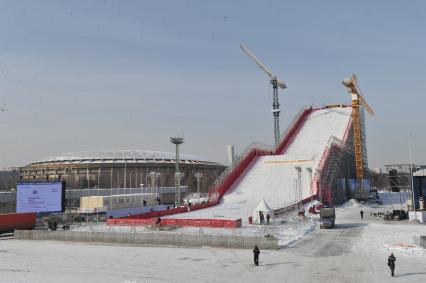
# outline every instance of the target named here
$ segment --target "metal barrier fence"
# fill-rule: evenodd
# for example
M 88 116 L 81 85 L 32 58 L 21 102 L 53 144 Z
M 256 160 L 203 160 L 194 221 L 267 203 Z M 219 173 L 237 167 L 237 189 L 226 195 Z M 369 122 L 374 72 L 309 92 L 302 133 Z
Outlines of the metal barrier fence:
M 91 242 L 114 243 L 138 245 L 170 245 L 192 247 L 200 247 L 205 246 L 227 248 L 234 248 L 251 249 L 256 245 L 261 249 L 266 249 L 271 250 L 278 249 L 278 239 L 272 236 L 266 237 L 247 236 L 235 235 L 224 235 L 177 233 L 164 232 L 160 231 L 139 233 L 115 232 L 66 231 L 51 231 L 29 230 L 15 230 L 15 239 L 48 240 L 70 241 L 81 242 Z
M 149 226 L 119 226 L 99 224 L 88 224 L 82 223 L 78 225 L 72 225 L 69 229 L 74 231 L 93 232 L 128 233 L 143 233 L 155 231 L 161 233 L 192 235 L 208 235 L 217 236 L 226 235 L 231 236 L 254 237 L 262 238 L 268 236 L 278 239 L 278 246 L 284 246 L 306 234 L 314 230 L 317 225 L 316 219 L 309 217 L 301 221 L 297 215 L 297 210 L 292 210 L 275 217 L 274 222 L 270 225 L 248 225 L 235 229 L 212 228 L 202 227 L 187 227 Z

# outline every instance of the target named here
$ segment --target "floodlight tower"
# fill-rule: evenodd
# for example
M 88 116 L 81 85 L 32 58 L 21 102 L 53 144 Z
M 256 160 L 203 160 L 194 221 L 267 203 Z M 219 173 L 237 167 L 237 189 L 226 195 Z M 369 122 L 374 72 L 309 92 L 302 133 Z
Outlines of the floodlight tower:
M 278 87 L 285 89 L 286 85 L 282 81 L 278 80 L 276 76 L 245 46 L 241 43 L 240 47 L 250 58 L 254 60 L 257 65 L 271 78 L 270 82 L 273 88 L 273 98 L 272 111 L 274 119 L 274 130 L 275 146 L 278 146 L 279 141 L 280 137 L 279 122 L 279 117 L 280 111 L 279 107 L 280 105 L 278 99 Z
M 296 166 L 294 167 L 297 172 L 297 190 L 298 197 L 297 195 L 298 201 L 298 208 L 301 204 L 302 198 L 301 178 L 302 170 L 301 166 Z
M 312 169 L 311 167 L 307 167 L 306 169 L 308 173 L 309 179 L 310 192 L 311 198 L 311 203 L 313 199 L 312 181 Z
M 197 183 L 197 197 L 200 198 L 200 183 L 201 179 L 203 176 L 203 174 L 198 172 L 194 174 L 195 179 L 196 177 Z
M 184 141 L 183 137 L 171 137 L 170 139 L 171 143 L 175 144 L 176 148 L 175 168 L 175 200 L 176 204 L 179 204 L 180 202 L 180 183 L 181 175 L 179 171 L 179 145 L 183 143 Z

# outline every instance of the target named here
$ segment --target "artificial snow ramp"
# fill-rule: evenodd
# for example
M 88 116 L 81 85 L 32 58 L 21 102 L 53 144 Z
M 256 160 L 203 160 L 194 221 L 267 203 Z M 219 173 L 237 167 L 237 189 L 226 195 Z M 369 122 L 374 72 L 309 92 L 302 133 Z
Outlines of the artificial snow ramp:
M 273 155 L 256 156 L 225 193 L 217 205 L 208 208 L 172 216 L 178 218 L 204 218 L 227 219 L 242 219 L 244 223 L 252 214 L 261 199 L 264 199 L 274 210 L 286 207 L 317 194 L 318 190 L 316 184 L 316 170 L 320 170 L 325 157 L 324 155 L 330 143 L 330 139 L 336 138 L 342 141 L 346 139 L 350 126 L 352 107 L 335 107 L 334 108 L 314 109 L 301 121 L 296 129 L 293 129 L 291 136 L 282 137 L 288 142 L 283 151 Z M 312 170 L 312 181 L 313 185 L 311 190 L 308 168 Z M 300 171 L 300 187 L 297 185 Z
M 241 219 L 243 223 L 246 223 L 262 199 L 274 210 L 283 210 L 295 204 L 308 199 L 318 194 L 319 173 L 324 172 L 324 166 L 329 158 L 332 145 L 336 140 L 345 145 L 350 131 L 352 108 L 348 106 L 339 106 L 319 109 L 308 108 L 298 114 L 288 128 L 276 150 L 266 148 L 254 147 L 245 151 L 239 162 L 226 170 L 223 175 L 218 179 L 210 193 L 209 204 L 181 207 L 162 212 L 155 212 L 148 215 L 141 215 L 135 218 L 165 217 L 176 219 L 181 219 L 197 221 L 202 219 L 225 221 Z

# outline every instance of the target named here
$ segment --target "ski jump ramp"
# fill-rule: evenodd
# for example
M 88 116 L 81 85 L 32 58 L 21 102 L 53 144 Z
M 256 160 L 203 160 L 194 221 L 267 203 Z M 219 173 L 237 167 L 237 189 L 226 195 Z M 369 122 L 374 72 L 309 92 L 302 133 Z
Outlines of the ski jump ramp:
M 165 220 L 160 223 L 187 226 L 224 227 L 221 225 L 230 225 L 230 227 L 238 227 L 239 223 L 227 223 L 227 221 L 242 221 L 246 222 L 262 199 L 275 211 L 283 210 L 319 194 L 319 177 L 329 156 L 331 145 L 335 145 L 335 141 L 346 143 L 351 127 L 351 121 L 352 107 L 342 105 L 318 109 L 308 108 L 297 115 L 283 136 L 281 141 L 275 150 L 269 149 L 253 148 L 245 152 L 240 160 L 233 167 L 226 170 L 221 178 L 219 178 L 210 192 L 210 198 L 207 204 L 176 208 L 164 211 L 152 212 L 136 216 L 131 216 L 126 219 L 109 219 L 107 224 L 116 225 L 139 225 L 152 224 L 153 219 L 160 216 Z M 313 171 L 311 175 L 308 170 Z
M 205 209 L 201 209 L 186 213 L 173 215 L 172 218 L 182 218 L 237 219 L 245 220 L 252 215 L 254 210 L 262 198 L 274 209 L 283 208 L 309 198 L 318 193 L 318 188 L 315 183 L 316 171 L 319 167 L 325 151 L 332 137 L 345 140 L 350 127 L 352 107 L 335 107 L 329 108 L 312 110 L 291 138 L 289 143 L 282 153 L 257 157 L 251 163 L 242 173 L 230 188 L 223 195 L 218 204 Z M 297 166 L 300 170 L 301 183 L 299 187 Z M 311 176 L 307 170 L 312 170 Z

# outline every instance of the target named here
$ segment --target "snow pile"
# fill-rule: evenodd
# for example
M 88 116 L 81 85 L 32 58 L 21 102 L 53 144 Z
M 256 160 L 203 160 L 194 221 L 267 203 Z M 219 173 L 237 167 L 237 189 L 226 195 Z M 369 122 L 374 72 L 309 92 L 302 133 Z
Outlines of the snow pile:
M 348 201 L 342 205 L 341 204 L 341 208 L 360 208 L 364 207 L 364 205 L 360 203 L 356 200 L 354 199 L 352 199 Z
M 426 259 L 426 250 L 421 248 L 413 242 L 413 237 L 425 234 L 426 226 L 421 224 L 413 224 L 405 222 L 399 223 L 395 222 L 383 224 L 375 223 L 370 222 L 361 240 L 358 244 L 357 248 L 365 250 L 365 251 L 378 250 L 385 254 L 392 252 L 398 257 L 398 255 L 406 256 L 425 257 Z
M 403 253 L 407 255 L 414 256 L 426 256 L 426 249 L 423 248 L 412 244 L 400 243 L 394 243 L 396 244 L 388 245 L 387 244 L 383 245 L 383 247 L 390 252 L 393 252 L 398 251 L 399 253 Z

